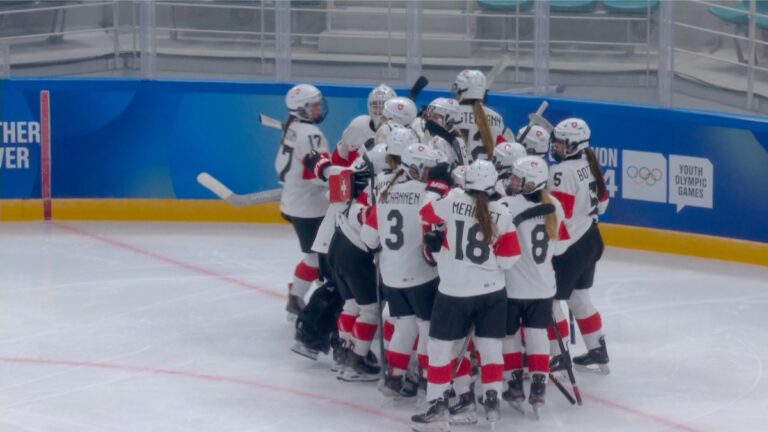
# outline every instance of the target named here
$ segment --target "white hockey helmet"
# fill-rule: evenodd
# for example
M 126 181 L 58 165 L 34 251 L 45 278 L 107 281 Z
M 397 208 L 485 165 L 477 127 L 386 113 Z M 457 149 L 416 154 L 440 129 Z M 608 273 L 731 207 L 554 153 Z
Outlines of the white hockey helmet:
M 290 89 L 287 93 L 285 98 L 286 106 L 290 114 L 302 120 L 309 121 L 315 123 L 321 123 L 327 114 L 327 105 L 324 97 L 318 88 L 309 84 L 298 84 Z
M 452 87 L 453 97 L 459 101 L 479 99 L 480 100 L 484 99 L 487 87 L 485 74 L 478 70 L 472 70 L 464 69 L 456 78 Z
M 591 136 L 591 132 L 587 124 L 583 119 L 575 118 L 568 118 L 558 123 L 555 127 L 551 135 L 551 144 L 552 142 L 551 153 L 553 158 L 559 161 L 574 155 L 580 151 L 589 147 L 589 141 Z
M 495 146 L 493 154 L 493 159 L 494 165 L 500 177 L 506 177 L 510 175 L 512 167 L 515 161 L 521 157 L 526 156 L 526 149 L 521 144 L 514 142 L 502 142 Z
M 383 143 L 379 143 L 371 148 L 370 150 L 364 150 L 360 157 L 364 164 L 371 164 L 373 167 L 374 175 L 378 174 L 388 168 L 388 164 L 386 163 L 387 145 Z M 358 169 L 362 169 L 366 167 L 364 165 L 356 168 Z
M 369 94 L 367 100 L 368 113 L 374 123 L 374 127 L 378 128 L 382 121 L 382 116 L 385 102 L 388 100 L 397 96 L 396 92 L 389 86 L 382 83 L 373 89 Z
M 418 143 L 418 139 L 414 133 L 410 128 L 400 127 L 395 126 L 390 132 L 387 138 L 387 154 L 401 157 L 410 144 Z
M 452 180 L 454 185 L 464 189 L 466 185 L 465 180 L 468 167 L 465 165 L 460 165 L 453 169 L 451 174 Z
M 544 188 L 547 184 L 549 176 L 548 166 L 545 160 L 538 156 L 524 156 L 515 161 L 512 168 L 512 173 L 507 188 L 507 192 L 512 195 L 521 194 L 531 194 Z
M 550 138 L 550 132 L 544 127 L 537 125 L 533 125 L 528 133 L 521 143 L 525 147 L 527 154 L 531 155 L 544 156 L 549 152 Z M 523 126 L 518 133 L 519 138 L 527 127 L 527 126 Z
M 440 97 L 433 100 L 427 107 L 425 114 L 425 118 L 433 121 L 449 131 L 450 131 L 458 124 L 462 122 L 461 112 L 457 100 L 450 98 L 444 98 Z
M 467 170 L 465 178 L 465 189 L 472 191 L 477 191 L 489 193 L 493 192 L 498 176 L 497 172 L 494 166 L 490 161 L 484 160 L 476 160 L 471 164 Z
M 407 98 L 401 97 L 395 97 L 388 100 L 384 103 L 383 117 L 399 125 L 407 127 L 413 122 L 417 115 L 417 111 L 414 102 Z
M 437 165 L 439 161 L 440 156 L 437 151 L 426 145 L 421 143 L 416 143 L 408 146 L 402 155 L 401 164 L 408 176 L 412 179 L 420 181 L 424 180 L 428 169 Z

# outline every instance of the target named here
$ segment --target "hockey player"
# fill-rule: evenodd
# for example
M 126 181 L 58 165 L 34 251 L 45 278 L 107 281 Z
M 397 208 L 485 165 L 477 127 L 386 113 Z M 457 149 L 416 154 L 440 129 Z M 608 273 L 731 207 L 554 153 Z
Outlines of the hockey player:
M 520 248 L 511 216 L 506 208 L 496 202 L 488 202 L 498 177 L 491 162 L 480 160 L 472 163 L 466 173 L 466 191 L 455 187 L 443 198 L 427 204 L 420 211 L 422 223 L 444 228 L 444 236 L 439 251 L 435 250 L 440 282 L 433 309 L 428 348 L 429 362 L 427 398 L 429 405 L 427 412 L 412 416 L 412 425 L 415 431 L 434 430 L 448 431 L 451 412 L 446 401 L 453 370 L 454 359 L 462 343 L 474 327 L 474 344 L 481 357 L 481 380 L 484 392 L 483 402 L 487 420 L 492 423 L 500 420 L 499 396 L 502 386 L 503 360 L 501 348 L 506 322 L 506 295 L 503 270 L 509 269 L 520 256 Z M 465 414 L 474 408 L 474 397 L 460 397 L 460 405 L 455 408 Z
M 424 112 L 423 119 L 425 126 L 423 142 L 427 142 L 433 147 L 445 155 L 450 168 L 469 163 L 468 149 L 458 127 L 461 121 L 461 111 L 458 103 L 455 99 L 445 98 L 437 98 L 429 104 Z
M 547 378 L 549 371 L 549 346 L 546 327 L 551 323 L 552 299 L 555 293 L 555 277 L 551 262 L 553 256 L 564 252 L 569 236 L 564 224 L 564 214 L 561 204 L 547 192 L 546 187 L 549 176 L 547 163 L 538 156 L 524 156 L 515 161 L 509 178 L 505 181 L 507 196 L 498 201 L 503 205 L 507 206 L 514 218 L 521 247 L 521 258 L 513 267 L 505 272 L 507 295 L 507 335 L 503 344 L 505 379 L 508 383 L 508 390 L 502 394 L 503 399 L 520 410 L 519 404 L 526 399 L 523 387 L 523 357 L 521 328 L 524 328 L 527 363 L 531 378 L 529 401 L 538 417 L 539 408 L 544 404 Z
M 417 115 L 417 110 L 414 102 L 407 98 L 403 97 L 395 97 L 385 101 L 382 113 L 382 122 L 377 130 L 375 138 L 375 143 L 387 142 L 387 137 L 392 130 L 397 127 L 401 127 L 410 128 Z
M 548 187 L 551 192 L 562 204 L 566 219 L 566 226 L 572 238 L 571 246 L 561 255 L 553 258 L 557 287 L 556 300 L 566 300 L 575 317 L 588 352 L 572 359 L 575 365 L 584 367 L 596 365 L 601 372 L 608 373 L 608 357 L 600 314 L 592 303 L 589 289 L 593 284 L 596 263 L 602 255 L 604 246 L 598 227 L 598 216 L 605 211 L 609 199 L 604 182 L 595 154 L 589 147 L 591 132 L 586 122 L 578 118 L 569 118 L 558 123 L 552 134 L 551 154 L 557 164 L 551 167 Z M 560 333 L 565 337 L 569 332 L 560 304 L 556 302 L 554 311 Z M 562 369 L 561 356 L 552 358 L 553 370 Z M 553 344 L 554 353 L 560 350 Z
M 397 96 L 393 89 L 385 84 L 380 84 L 371 91 L 368 96 L 367 101 L 368 115 L 359 115 L 352 120 L 344 131 L 341 139 L 334 150 L 332 157 L 332 162 L 337 165 L 348 166 L 356 159 L 362 146 L 369 150 L 377 143 L 375 139 L 376 132 L 384 121 L 383 113 L 385 102 L 390 99 Z
M 280 204 L 280 210 L 283 217 L 291 223 L 298 237 L 304 257 L 295 268 L 293 280 L 289 285 L 288 301 L 286 309 L 290 315 L 295 316 L 304 306 L 304 297 L 313 282 L 320 278 L 318 253 L 312 252 L 311 247 L 329 204 L 326 194 L 327 186 L 314 173 L 306 169 L 303 163 L 304 158 L 312 152 L 327 156 L 329 151 L 327 140 L 317 125 L 321 123 L 327 114 L 327 105 L 322 93 L 314 86 L 307 84 L 298 84 L 288 91 L 285 99 L 289 114 L 281 137 L 280 148 L 275 160 L 275 167 L 280 182 L 283 187 Z
M 435 150 L 415 141 L 402 153 L 400 169 L 405 173 L 381 192 L 375 205 L 368 215 L 360 236 L 371 250 L 379 250 L 379 266 L 385 295 L 394 327 L 394 333 L 389 344 L 387 358 L 390 369 L 385 377 L 384 387 L 391 397 L 412 397 L 416 395 L 416 383 L 405 382 L 404 375 L 408 368 L 415 341 L 418 337 L 418 358 L 426 369 L 427 347 L 432 307 L 438 284 L 437 270 L 422 258 L 422 232 L 418 211 L 426 201 L 439 197 L 447 188 L 447 179 L 431 179 L 432 183 L 440 181 L 442 185 L 431 185 L 427 182 L 429 169 L 437 165 L 439 156 Z
M 527 154 L 538 156 L 546 160 L 549 154 L 550 138 L 550 133 L 543 127 L 539 125 L 533 125 L 530 130 L 521 143 L 526 150 Z M 519 131 L 517 136 L 521 137 L 524 132 L 528 127 L 524 126 Z
M 486 79 L 484 74 L 477 70 L 463 70 L 456 78 L 453 84 L 452 90 L 454 98 L 459 101 L 462 114 L 461 129 L 472 160 L 490 158 L 488 147 L 492 147 L 503 141 L 514 142 L 514 137 L 510 131 L 505 128 L 503 119 L 499 114 L 484 105 L 484 101 L 486 93 Z

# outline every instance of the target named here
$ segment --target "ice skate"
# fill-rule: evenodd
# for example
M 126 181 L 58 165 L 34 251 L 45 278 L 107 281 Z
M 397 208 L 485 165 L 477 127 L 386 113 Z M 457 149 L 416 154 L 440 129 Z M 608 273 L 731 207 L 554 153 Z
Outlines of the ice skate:
M 298 341 L 297 340 L 291 348 L 291 351 L 302 356 L 312 360 L 317 360 L 319 354 L 319 350 L 312 349 L 303 343 Z
M 576 366 L 577 370 L 593 372 L 606 375 L 610 373 L 610 369 L 608 365 L 609 359 L 604 336 L 601 336 L 599 340 L 600 346 L 590 350 L 584 354 L 573 358 L 573 362 Z
M 359 355 L 350 350 L 347 354 L 345 367 L 339 378 L 340 380 L 350 382 L 374 382 L 378 380 L 380 371 L 380 367 L 371 365 L 366 362 L 365 357 Z
M 534 414 L 538 421 L 540 418 L 540 411 L 545 402 L 546 388 L 546 375 L 537 373 L 532 375 L 532 380 L 530 389 L 529 402 L 533 408 Z
M 517 370 L 512 372 L 512 376 L 508 383 L 508 390 L 502 393 L 502 399 L 508 402 L 511 407 L 520 413 L 524 413 L 524 410 L 521 404 L 525 399 L 525 395 L 523 387 L 524 375 L 522 370 Z
M 412 423 L 412 430 L 416 432 L 450 432 L 449 411 L 445 398 L 439 398 L 429 402 L 429 406 L 426 412 L 422 414 L 418 414 L 411 417 Z
M 450 424 L 454 425 L 459 424 L 476 424 L 478 420 L 477 418 L 476 411 L 475 394 L 471 391 L 467 392 L 449 399 Z
M 383 383 L 379 388 L 379 389 L 384 395 L 397 401 L 398 400 L 407 399 L 415 397 L 417 393 L 417 384 L 411 382 L 404 376 L 400 376 L 396 377 L 386 374 Z
M 500 407 L 500 403 L 498 399 L 498 393 L 494 390 L 488 390 L 485 394 L 482 403 L 485 409 L 486 419 L 491 425 L 492 431 L 495 427 L 495 423 L 499 421 L 501 417 Z
M 288 298 L 286 306 L 287 316 L 286 318 L 288 322 L 295 322 L 299 314 L 305 305 L 304 300 L 300 297 L 292 294 L 293 283 L 289 283 L 288 290 Z

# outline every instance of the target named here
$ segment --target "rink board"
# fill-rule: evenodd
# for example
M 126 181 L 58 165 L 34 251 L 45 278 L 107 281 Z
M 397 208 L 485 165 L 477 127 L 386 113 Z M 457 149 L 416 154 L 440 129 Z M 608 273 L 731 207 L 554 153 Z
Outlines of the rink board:
M 278 119 L 285 119 L 284 94 L 290 85 L 253 82 L 149 81 L 129 79 L 15 79 L 0 81 L 0 220 L 36 220 L 42 216 L 49 180 L 52 219 L 241 221 L 274 222 L 281 220 L 275 203 L 238 210 L 220 201 L 195 181 L 197 174 L 208 171 L 238 194 L 256 192 L 279 187 L 274 163 L 280 132 L 257 124 L 260 112 Z M 548 97 L 550 104 L 545 114 L 553 123 L 571 116 L 585 117 L 592 129 L 591 145 L 596 149 L 612 199 L 607 213 L 602 219 L 609 244 L 698 255 L 710 249 L 707 256 L 753 262 L 764 260 L 768 231 L 765 221 L 768 210 L 768 120 L 760 117 Z M 331 111 L 321 127 L 333 147 L 350 119 L 365 111 L 365 98 L 371 87 L 321 85 Z M 540 98 L 491 93 L 488 102 L 515 130 L 526 122 L 526 115 L 540 104 Z M 425 103 L 435 97 L 448 95 L 446 91 L 424 90 L 417 103 Z M 50 166 L 41 162 L 46 136 L 50 138 Z M 755 258 L 735 257 L 724 244 L 731 244 Z

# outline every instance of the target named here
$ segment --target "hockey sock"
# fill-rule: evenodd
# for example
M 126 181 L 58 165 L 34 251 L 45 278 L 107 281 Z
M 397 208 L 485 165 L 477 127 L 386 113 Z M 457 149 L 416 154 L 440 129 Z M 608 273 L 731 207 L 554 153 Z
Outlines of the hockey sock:
M 504 369 L 502 350 L 502 340 L 495 338 L 474 337 L 474 343 L 480 355 L 481 367 L 480 373 L 483 386 L 483 393 L 494 389 L 498 394 L 502 394 L 503 367 Z
M 366 305 L 360 305 L 360 314 L 355 323 L 353 333 L 353 349 L 354 353 L 360 356 L 366 356 L 369 350 L 378 327 L 378 307 L 376 303 Z
M 413 345 L 415 340 L 418 336 L 418 328 L 415 316 L 405 316 L 407 317 L 392 318 L 394 325 L 394 332 L 387 353 L 387 360 L 390 367 L 392 376 L 398 377 L 403 375 L 409 366 Z
M 557 328 L 565 343 L 565 341 L 569 335 L 569 328 L 567 320 L 562 310 L 560 301 L 556 300 L 553 303 L 553 315 L 557 323 Z M 548 338 L 550 342 L 550 351 L 551 355 L 560 355 L 560 350 L 554 330 L 552 325 L 548 325 L 547 332 Z
M 453 370 L 454 363 L 452 360 L 455 341 L 446 341 L 430 338 L 428 343 L 429 365 L 427 377 L 428 377 L 427 395 L 426 400 L 431 401 L 444 396 L 444 392 L 449 389 Z
M 430 321 L 428 321 L 417 319 L 417 324 L 419 331 L 417 350 L 417 357 L 419 366 L 425 377 L 427 372 L 429 363 L 428 358 L 429 329 Z
M 549 347 L 547 330 L 542 328 L 525 328 L 526 340 L 526 348 L 528 368 L 529 372 L 534 373 L 541 373 L 548 374 L 550 369 L 549 366 Z
M 592 302 L 590 294 L 588 289 L 575 290 L 568 301 L 569 306 L 573 312 L 578 326 L 588 350 L 596 348 L 600 346 L 599 340 L 602 335 L 602 326 L 601 317 Z
M 340 338 L 345 341 L 348 342 L 352 340 L 352 334 L 354 330 L 354 325 L 357 319 L 359 312 L 359 307 L 353 299 L 347 299 L 344 304 L 343 309 L 337 321 Z
M 294 273 L 291 290 L 290 294 L 303 298 L 310 288 L 312 283 L 319 278 L 318 261 L 318 255 L 315 253 L 305 254 L 305 258 L 296 265 Z
M 470 391 L 472 378 L 471 375 L 471 362 L 469 354 L 465 353 L 460 359 L 459 366 L 453 381 L 454 390 L 458 396 Z
M 512 375 L 512 371 L 523 369 L 522 350 L 522 345 L 519 329 L 514 335 L 505 337 L 502 342 L 502 347 L 504 363 L 504 380 L 509 381 Z

